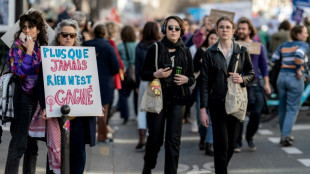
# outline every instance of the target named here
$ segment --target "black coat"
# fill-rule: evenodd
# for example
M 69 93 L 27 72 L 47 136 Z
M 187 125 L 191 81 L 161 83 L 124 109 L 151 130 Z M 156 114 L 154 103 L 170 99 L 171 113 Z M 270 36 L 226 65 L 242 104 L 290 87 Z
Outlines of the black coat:
M 235 64 L 237 60 L 237 54 L 241 54 L 238 63 L 237 73 L 242 74 L 243 82 L 240 86 L 244 87 L 251 83 L 255 78 L 254 70 L 253 69 L 250 56 L 245 47 L 239 47 L 235 42 L 233 48 L 233 52 L 228 69 L 227 66 L 227 62 L 221 51 L 218 50 L 218 42 L 212 46 L 208 48 L 203 58 L 203 62 L 201 66 L 201 77 L 199 85 L 200 89 L 200 100 L 201 102 L 200 107 L 208 108 L 210 102 L 212 102 L 212 105 L 222 104 L 225 103 L 226 94 L 228 89 L 227 86 L 227 78 L 229 77 L 229 73 L 234 71 Z
M 182 48 L 185 53 L 184 62 L 187 62 L 180 66 L 184 67 L 185 68 L 181 71 L 186 73 L 185 74 L 181 73 L 184 75 L 188 77 L 188 83 L 184 84 L 180 86 L 173 85 L 172 87 L 168 88 L 166 88 L 166 83 L 164 79 L 162 77 L 160 80 L 163 92 L 163 100 L 164 104 L 185 104 L 185 103 L 189 96 L 189 87 L 194 84 L 195 80 L 193 67 L 192 58 L 189 49 L 183 45 Z M 141 71 L 140 74 L 141 79 L 147 81 L 152 81 L 154 78 L 153 74 L 156 70 L 155 63 L 155 44 L 153 44 L 149 49 L 145 58 L 145 60 Z M 167 55 L 161 55 L 162 50 L 164 46 L 162 42 L 157 42 L 158 44 L 158 69 L 163 68 L 165 68 L 164 62 L 166 57 L 167 59 Z M 175 67 L 173 70 L 172 76 L 173 76 L 175 72 Z M 169 54 L 168 52 L 164 54 Z
M 99 80 L 100 88 L 101 99 L 102 105 L 108 104 L 112 102 L 113 101 L 115 85 L 114 82 L 114 75 L 118 73 L 119 71 L 119 62 L 118 62 L 116 53 L 114 49 L 110 44 L 109 41 L 103 38 L 95 38 L 95 39 L 88 41 L 83 44 L 86 46 L 94 46 L 96 50 L 97 63 Z
M 146 55 L 148 50 L 151 46 L 153 44 L 146 43 L 148 42 L 143 42 L 141 41 L 137 46 L 135 52 L 135 66 L 136 82 L 136 88 L 139 88 L 140 82 L 140 75 L 139 75 L 143 65 L 145 58 Z

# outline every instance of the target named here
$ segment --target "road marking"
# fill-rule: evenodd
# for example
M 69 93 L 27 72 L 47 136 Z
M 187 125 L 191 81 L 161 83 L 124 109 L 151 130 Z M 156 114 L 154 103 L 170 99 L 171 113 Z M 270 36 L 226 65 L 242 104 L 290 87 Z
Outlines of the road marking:
M 209 163 L 205 163 L 203 166 L 203 168 L 208 169 L 206 170 L 214 171 L 215 170 L 214 166 L 214 162 L 207 162 Z
M 307 167 L 310 167 L 310 159 L 298 159 L 299 163 L 300 162 Z
M 139 139 L 114 139 L 113 142 L 117 144 L 137 144 L 138 140 Z M 181 137 L 181 141 L 183 142 L 194 141 L 199 141 L 200 138 L 197 136 L 193 136 L 189 137 Z
M 178 164 L 178 168 L 177 172 L 179 173 L 184 172 L 188 170 L 189 170 L 190 167 L 188 165 L 182 164 Z
M 280 137 L 269 137 L 268 140 L 272 142 L 274 144 L 279 144 L 280 140 Z
M 310 124 L 297 124 L 295 125 L 294 125 L 292 129 L 293 131 L 304 130 L 310 130 Z
M 264 135 L 273 135 L 273 132 L 267 129 L 260 129 L 258 130 L 259 134 Z
M 302 154 L 304 153 L 295 147 L 282 147 L 282 151 L 283 149 L 286 153 L 291 154 Z

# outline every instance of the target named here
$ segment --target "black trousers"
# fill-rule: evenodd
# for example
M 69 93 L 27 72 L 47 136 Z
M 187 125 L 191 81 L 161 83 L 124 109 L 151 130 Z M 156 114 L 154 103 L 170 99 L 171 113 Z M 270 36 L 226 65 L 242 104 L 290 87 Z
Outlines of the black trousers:
M 227 167 L 232 156 L 233 156 L 234 150 L 234 146 L 239 132 L 240 122 L 238 119 L 231 115 L 227 115 L 224 103 L 214 103 L 210 102 L 209 109 L 212 122 L 213 136 L 214 159 L 215 167 L 215 173 L 218 174 L 227 174 Z
M 147 122 L 149 133 L 148 139 L 147 140 L 145 154 L 144 159 L 145 163 L 144 165 L 151 169 L 155 168 L 157 162 L 158 152 L 160 151 L 160 147 L 163 145 L 164 137 L 165 132 L 165 165 L 164 174 L 176 174 L 178 165 L 180 146 L 180 142 L 182 126 L 182 120 L 185 110 L 185 105 L 165 105 L 162 112 L 159 114 L 147 113 Z M 166 133 L 165 130 L 165 124 L 166 126 Z
M 37 140 L 28 136 L 28 132 L 32 117 L 35 111 L 37 104 L 37 98 L 35 95 L 31 96 L 23 92 L 18 80 L 15 84 L 14 99 L 13 103 L 14 107 L 14 118 L 11 123 L 10 131 L 12 138 L 10 142 L 8 152 L 5 170 L 5 174 L 17 174 L 19 166 L 20 160 L 24 154 L 23 173 L 31 174 L 35 174 L 37 156 L 38 152 Z

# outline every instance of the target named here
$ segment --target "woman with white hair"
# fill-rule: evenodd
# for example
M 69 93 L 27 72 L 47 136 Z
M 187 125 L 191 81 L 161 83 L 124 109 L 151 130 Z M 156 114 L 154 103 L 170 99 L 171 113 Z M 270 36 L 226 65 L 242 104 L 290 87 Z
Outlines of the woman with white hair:
M 70 173 L 79 174 L 83 174 L 85 166 L 86 161 L 86 157 L 85 144 L 90 144 L 90 146 L 95 146 L 96 124 L 96 117 L 74 117 L 70 119 Z M 42 64 L 39 72 L 39 82 L 38 82 L 41 87 L 39 93 L 39 100 L 41 107 L 43 111 L 43 118 L 47 119 L 47 140 L 49 163 L 49 169 L 56 173 L 60 173 L 60 149 L 57 154 L 55 151 L 60 148 L 60 141 L 56 139 L 60 139 L 60 130 L 58 122 L 58 118 L 46 118 L 46 107 L 43 84 Z M 79 35 L 79 28 L 77 23 L 75 20 L 67 19 L 60 22 L 57 26 L 55 30 L 56 36 L 54 40 L 52 45 L 64 47 L 65 46 L 80 46 Z M 54 142 L 58 142 L 58 144 L 49 143 L 53 141 Z M 57 163 L 57 165 L 54 164 Z

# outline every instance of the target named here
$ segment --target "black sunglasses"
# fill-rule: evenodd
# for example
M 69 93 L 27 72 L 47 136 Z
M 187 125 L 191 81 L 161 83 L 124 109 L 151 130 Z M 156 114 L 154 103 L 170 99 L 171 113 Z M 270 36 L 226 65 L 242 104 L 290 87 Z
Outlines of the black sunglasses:
M 60 33 L 62 37 L 67 38 L 69 36 L 71 36 L 69 37 L 73 39 L 76 38 L 77 33 L 76 35 L 76 33 L 72 33 L 62 32 Z
M 180 27 L 169 25 L 168 28 L 168 30 L 172 31 L 174 27 L 175 31 L 180 31 L 182 29 Z

